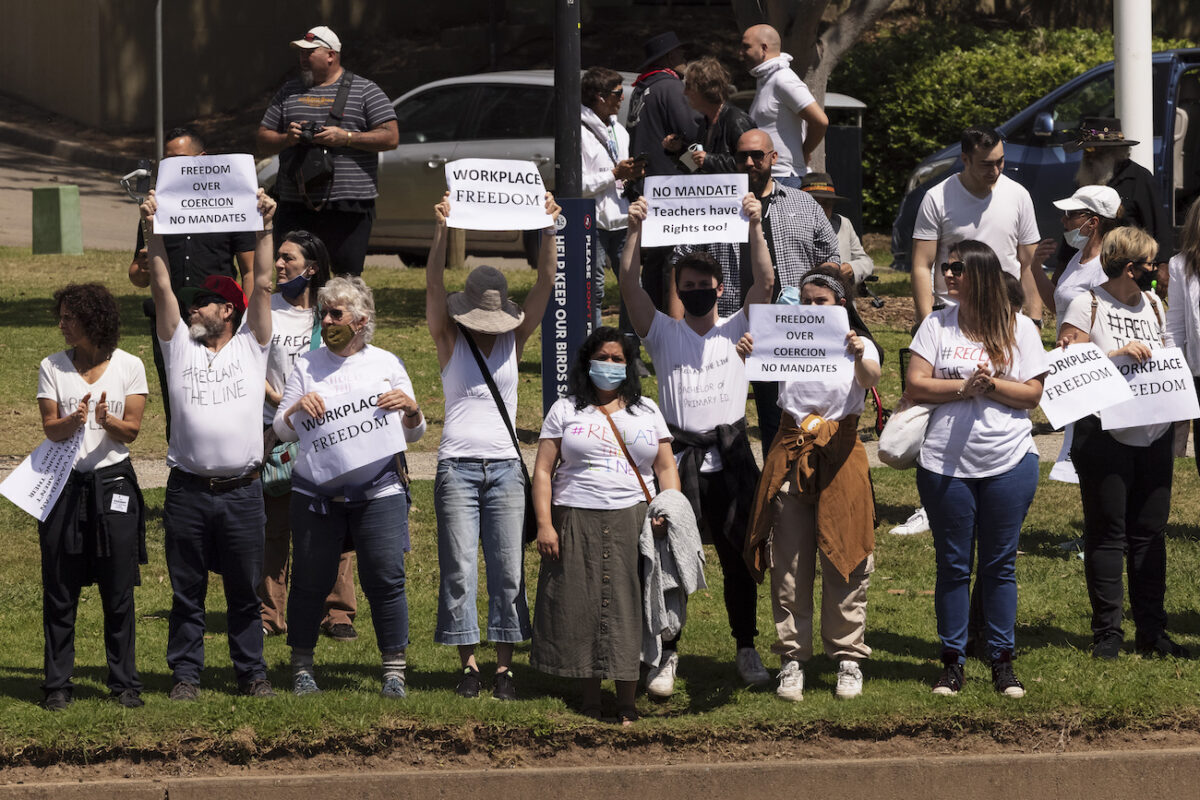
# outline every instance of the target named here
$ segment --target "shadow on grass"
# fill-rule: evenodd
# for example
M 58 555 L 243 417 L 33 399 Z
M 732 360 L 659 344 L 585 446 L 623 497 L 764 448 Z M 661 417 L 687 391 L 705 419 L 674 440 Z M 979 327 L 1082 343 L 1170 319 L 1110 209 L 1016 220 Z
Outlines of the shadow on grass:
M 889 528 L 896 525 L 903 523 L 911 516 L 917 507 L 910 505 L 899 505 L 882 503 L 877 500 L 875 506 L 877 524 L 887 525 Z

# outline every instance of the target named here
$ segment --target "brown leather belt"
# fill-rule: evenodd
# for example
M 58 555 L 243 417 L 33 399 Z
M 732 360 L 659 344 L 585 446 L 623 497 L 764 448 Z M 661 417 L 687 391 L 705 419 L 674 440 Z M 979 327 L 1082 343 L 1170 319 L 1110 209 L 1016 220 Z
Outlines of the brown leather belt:
M 186 485 L 206 490 L 215 493 L 223 493 L 248 486 L 260 478 L 260 470 L 255 470 L 240 476 L 225 478 L 214 478 L 199 476 L 178 468 L 172 468 L 171 473 Z

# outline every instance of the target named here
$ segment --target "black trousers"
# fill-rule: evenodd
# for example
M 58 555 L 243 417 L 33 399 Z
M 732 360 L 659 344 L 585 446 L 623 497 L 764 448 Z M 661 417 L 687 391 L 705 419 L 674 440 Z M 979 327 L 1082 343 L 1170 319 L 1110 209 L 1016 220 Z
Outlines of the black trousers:
M 779 383 L 763 381 L 752 381 L 751 385 L 753 389 L 760 430 L 762 455 L 765 462 L 768 453 L 781 424 L 782 412 L 778 405 Z
M 1094 638 L 1121 633 L 1124 592 L 1121 573 L 1127 568 L 1131 611 L 1136 629 L 1135 645 L 1148 648 L 1166 630 L 1167 618 L 1164 608 L 1166 573 L 1165 525 L 1168 519 L 1173 473 L 1173 432 L 1172 428 L 1147 447 L 1132 447 L 1119 442 L 1101 428 L 1099 418 L 1091 416 L 1076 422 L 1071 454 L 1078 475 L 1084 516 L 1085 575 L 1093 611 L 1092 628 Z
M 303 204 L 290 202 L 278 204 L 274 225 L 274 246 L 277 250 L 287 233 L 297 230 L 304 230 L 320 238 L 328 250 L 334 275 L 345 274 L 358 276 L 362 273 L 374 218 L 374 212 L 356 212 L 327 209 L 315 211 Z

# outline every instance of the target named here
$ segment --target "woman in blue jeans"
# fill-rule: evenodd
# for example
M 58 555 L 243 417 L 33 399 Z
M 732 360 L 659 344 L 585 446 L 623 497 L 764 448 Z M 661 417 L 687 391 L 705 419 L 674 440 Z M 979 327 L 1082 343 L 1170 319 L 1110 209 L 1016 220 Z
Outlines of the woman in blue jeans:
M 955 695 L 963 686 L 973 543 L 978 552 L 979 582 L 984 617 L 983 636 L 991 663 L 994 689 L 1008 697 L 1023 697 L 1025 692 L 1012 667 L 1017 596 L 1015 565 L 1019 532 L 1038 482 L 1038 462 L 1027 412 L 1039 404 L 1048 361 L 1035 324 L 1011 308 L 998 258 L 987 244 L 970 240 L 955 244 L 942 268 L 950 297 L 957 302 L 927 316 L 914 337 L 907 376 L 908 396 L 914 402 L 935 404 L 918 461 L 917 486 L 933 532 L 937 562 L 935 606 L 944 670 L 932 688 L 936 695 Z
M 508 299 L 506 279 L 498 269 L 481 265 L 468 275 L 464 291 L 447 295 L 444 280 L 449 192 L 435 208 L 436 229 L 427 263 L 426 318 L 437 352 L 446 403 L 434 490 L 437 520 L 440 585 L 435 641 L 457 647 L 463 673 L 455 692 L 470 699 L 478 696 L 483 686 L 475 653 L 480 637 L 476 599 L 478 580 L 478 548 L 482 545 L 487 575 L 488 608 L 487 638 L 497 645 L 493 697 L 503 700 L 517 699 L 511 666 L 514 643 L 528 639 L 531 631 L 525 588 L 522 539 L 526 505 L 524 469 L 514 443 L 519 359 L 528 339 L 538 327 L 548 303 L 557 265 L 553 221 L 542 233 L 537 278 L 522 308 Z M 559 208 L 547 192 L 544 209 L 552 222 L 557 216 Z M 484 376 L 485 368 L 503 403 L 503 414 Z
M 409 495 L 400 470 L 405 443 L 419 439 L 427 427 L 402 360 L 391 353 L 370 345 L 376 323 L 372 290 L 358 277 L 338 276 L 320 289 L 321 336 L 326 346 L 300 355 L 287 379 L 273 424 L 281 441 L 301 441 L 293 472 L 290 514 L 293 536 L 293 566 L 287 613 L 294 694 L 303 695 L 319 691 L 314 671 L 314 651 L 327 597 L 335 582 L 342 549 L 356 549 L 360 583 L 369 604 L 383 666 L 382 693 L 385 697 L 405 698 L 406 650 L 409 634 L 404 555 L 409 549 L 408 525 Z M 390 443 L 386 448 L 371 444 L 356 447 L 355 439 L 366 440 Z M 372 407 L 377 410 L 365 419 L 356 415 Z M 313 435 L 307 442 L 302 430 Z

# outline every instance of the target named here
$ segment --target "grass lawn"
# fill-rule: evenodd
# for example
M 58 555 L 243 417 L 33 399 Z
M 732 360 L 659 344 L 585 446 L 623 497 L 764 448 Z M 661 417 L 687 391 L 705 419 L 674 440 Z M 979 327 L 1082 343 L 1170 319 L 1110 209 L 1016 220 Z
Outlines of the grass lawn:
M 408 588 L 411 626 L 409 700 L 390 703 L 379 698 L 379 659 L 365 601 L 360 603 L 358 642 L 321 641 L 316 656 L 321 695 L 268 701 L 236 698 L 227 647 L 219 577 L 210 582 L 208 662 L 198 703 L 171 704 L 165 656 L 170 589 L 162 548 L 162 490 L 148 490 L 150 559 L 137 592 L 139 668 L 147 685 L 146 708 L 129 712 L 107 700 L 99 599 L 94 588 L 84 590 L 77 636 L 76 703 L 59 715 L 35 706 L 41 695 L 40 575 L 35 523 L 5 501 L 0 507 L 0 527 L 8 544 L 0 554 L 0 766 L 59 762 L 88 763 L 119 757 L 158 759 L 216 757 L 236 763 L 333 752 L 379 753 L 414 744 L 448 753 L 486 751 L 500 764 L 513 746 L 540 758 L 570 746 L 602 744 L 636 752 L 644 745 L 702 749 L 715 739 L 753 743 L 830 738 L 873 741 L 898 737 L 979 735 L 1020 748 L 1033 740 L 1129 731 L 1200 729 L 1199 667 L 1195 662 L 1143 660 L 1129 652 L 1113 663 L 1089 658 L 1089 610 L 1081 561 L 1057 545 L 1076 536 L 1081 519 L 1077 487 L 1043 480 L 1021 537 L 1016 670 L 1030 693 L 1021 701 L 1002 699 L 992 690 L 986 666 L 969 661 L 967 687 L 958 698 L 934 698 L 928 688 L 938 669 L 933 607 L 934 555 L 930 536 L 890 537 L 885 531 L 906 517 L 917 502 L 913 472 L 874 471 L 878 517 L 877 569 L 870 588 L 867 640 L 875 652 L 864 668 L 867 680 L 864 696 L 843 704 L 832 699 L 835 665 L 820 652 L 809 664 L 805 702 L 785 704 L 770 691 L 744 690 L 736 678 L 715 557 L 710 555 L 709 589 L 693 597 L 681 650 L 680 680 L 675 697 L 662 705 L 639 696 L 642 720 L 629 732 L 578 715 L 574 685 L 528 670 L 528 647 L 517 648 L 516 674 L 522 701 L 510 704 L 456 697 L 456 651 L 433 643 L 437 574 L 431 481 L 415 482 Z M 9 329 L 0 338 L 0 413 L 7 421 L 1 455 L 23 457 L 41 438 L 34 399 L 37 361 L 62 345 L 49 311 L 51 290 L 71 280 L 102 280 L 117 293 L 126 324 L 122 346 L 150 361 L 149 343 L 138 291 L 126 284 L 124 254 L 90 252 L 81 258 L 31 257 L 28 250 L 0 248 L 0 306 Z M 423 272 L 374 269 L 365 276 L 376 289 L 380 320 L 377 343 L 402 355 L 434 423 L 441 416 L 436 361 L 423 321 Z M 1168 610 L 1175 639 L 1200 652 L 1196 471 L 1191 460 L 1179 460 L 1168 540 Z M 519 428 L 537 431 L 540 383 L 536 345 L 523 360 Z M 135 455 L 158 458 L 166 451 L 153 376 L 151 405 Z M 898 394 L 895 352 L 908 341 L 906 331 L 881 331 L 888 354 L 883 391 L 887 404 Z M 280 688 L 289 686 L 286 643 L 274 637 L 265 644 L 271 678 Z M 765 591 L 759 599 L 760 652 L 767 654 L 774 637 Z M 882 295 L 904 295 L 906 276 L 886 276 Z M 518 295 L 529 288 L 531 271 L 508 274 Z M 531 607 L 537 556 L 527 550 Z M 421 447 L 436 448 L 438 425 L 433 424 Z M 493 659 L 486 645 L 481 652 L 485 673 Z

